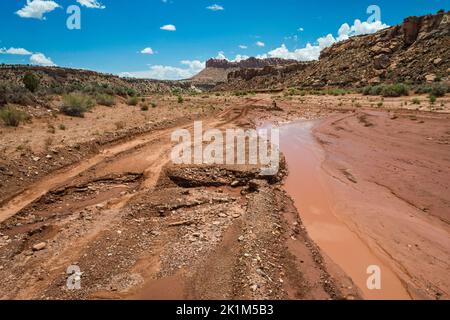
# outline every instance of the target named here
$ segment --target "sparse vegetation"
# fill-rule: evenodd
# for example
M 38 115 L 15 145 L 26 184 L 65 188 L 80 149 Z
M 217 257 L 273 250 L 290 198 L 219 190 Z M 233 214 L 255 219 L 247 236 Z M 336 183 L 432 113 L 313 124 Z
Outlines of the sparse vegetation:
M 400 83 L 396 84 L 385 84 L 373 86 L 367 86 L 362 89 L 362 94 L 367 95 L 380 95 L 384 97 L 393 97 L 408 96 L 409 94 L 409 88 L 407 85 Z
M 141 111 L 148 111 L 149 109 L 149 108 L 148 104 L 142 104 L 141 107 Z
M 446 93 L 450 92 L 450 86 L 447 85 L 443 83 L 434 83 L 432 84 L 425 84 L 417 87 L 415 91 L 418 94 L 428 94 L 432 95 L 436 97 L 441 97 L 445 95 Z
M 116 128 L 117 130 L 121 130 L 125 128 L 125 123 L 123 121 L 119 121 L 115 123 Z
M 64 124 L 60 124 L 58 127 L 59 129 L 63 131 L 66 130 L 66 126 Z
M 133 106 L 137 106 L 139 102 L 139 98 L 135 96 L 133 96 L 129 98 L 127 102 L 129 104 L 127 105 Z
M 35 105 L 35 98 L 33 94 L 28 90 L 21 85 L 13 84 L 5 82 L 0 82 L 0 106 L 8 104 L 27 105 Z
M 71 93 L 73 94 L 63 95 L 63 103 L 61 107 L 61 112 L 69 116 L 78 117 L 84 117 L 84 113 L 88 111 L 95 106 L 95 102 L 90 96 L 79 93 Z
M 436 103 L 437 99 L 437 97 L 433 95 L 430 95 L 429 98 L 430 103 L 433 105 Z
M 52 134 L 55 134 L 56 132 L 56 127 L 55 129 L 54 125 L 50 124 L 48 124 L 48 129 L 47 131 Z
M 29 119 L 28 115 L 24 112 L 12 106 L 8 105 L 0 110 L 0 117 L 6 126 L 18 127 L 20 123 Z
M 32 73 L 26 73 L 23 79 L 23 82 L 25 86 L 29 91 L 33 93 L 36 92 L 39 86 L 39 79 Z
M 114 96 L 107 94 L 100 94 L 96 95 L 95 99 L 98 104 L 101 105 L 109 107 L 116 105 L 116 100 Z
M 157 107 L 156 103 L 152 102 L 151 105 L 152 108 L 156 108 Z
M 420 105 L 421 103 L 420 99 L 418 98 L 413 98 L 412 101 L 413 104 Z
M 181 104 L 185 101 L 184 100 L 182 96 L 180 94 L 177 99 L 178 103 Z

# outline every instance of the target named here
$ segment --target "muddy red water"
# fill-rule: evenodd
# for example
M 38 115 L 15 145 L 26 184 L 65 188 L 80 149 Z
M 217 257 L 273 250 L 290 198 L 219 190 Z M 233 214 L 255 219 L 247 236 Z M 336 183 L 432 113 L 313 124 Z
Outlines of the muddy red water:
M 323 170 L 322 166 L 325 156 L 323 149 L 313 136 L 311 132 L 314 122 L 310 121 L 300 121 L 282 126 L 280 132 L 281 150 L 285 155 L 289 168 L 289 174 L 285 186 L 288 192 L 293 198 L 301 217 L 305 224 L 310 235 L 323 251 L 349 275 L 362 292 L 365 299 L 409 299 L 410 296 L 399 278 L 391 269 L 385 258 L 375 254 L 367 243 L 357 234 L 350 229 L 344 215 L 341 211 L 343 207 L 338 205 L 343 199 L 338 198 L 332 187 L 332 178 Z M 381 289 L 370 290 L 367 285 L 367 281 L 370 275 L 367 273 L 370 266 L 377 266 L 381 268 Z

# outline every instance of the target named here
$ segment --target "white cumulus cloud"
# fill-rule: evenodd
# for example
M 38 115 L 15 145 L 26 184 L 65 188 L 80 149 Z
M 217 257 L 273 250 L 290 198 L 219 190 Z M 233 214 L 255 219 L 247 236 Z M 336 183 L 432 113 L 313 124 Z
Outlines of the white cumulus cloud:
M 245 55 L 243 55 L 237 54 L 234 59 L 231 60 L 226 57 L 223 51 L 220 51 L 216 57 L 215 58 L 215 59 L 226 60 L 232 62 L 239 62 L 243 60 L 245 60 L 249 58 L 249 56 Z
M 351 27 L 348 23 L 342 24 L 337 33 L 337 38 L 331 34 L 318 38 L 315 44 L 308 43 L 305 47 L 291 51 L 283 43 L 280 47 L 270 51 L 266 54 L 258 56 L 260 58 L 276 58 L 293 59 L 301 61 L 310 61 L 318 59 L 322 50 L 327 47 L 328 47 L 337 42 L 348 39 L 353 36 L 368 34 L 374 33 L 389 26 L 380 21 L 370 22 L 361 22 L 360 20 L 356 19 Z
M 140 53 L 145 54 L 153 55 L 154 53 L 153 49 L 149 47 L 146 48 L 143 49 L 143 51 L 142 49 Z
M 23 48 L 14 48 L 12 47 L 8 49 L 4 48 L 1 48 L 0 50 L 0 54 L 4 54 L 19 55 L 32 55 L 32 52 L 29 51 Z
M 249 47 L 245 45 L 239 45 L 239 48 L 242 49 L 246 49 Z
M 21 9 L 16 12 L 16 14 L 23 18 L 33 18 L 42 20 L 46 20 L 45 19 L 44 15 L 56 9 L 57 8 L 61 8 L 59 4 L 53 1 L 49 0 L 27 0 L 26 5 Z
M 265 43 L 261 41 L 257 41 L 256 44 L 257 46 L 261 47 L 265 47 Z
M 46 66 L 56 66 L 56 65 L 52 60 L 41 53 L 34 53 L 36 54 L 32 54 L 30 58 L 30 63 L 35 65 Z
M 207 9 L 213 11 L 223 11 L 224 9 L 224 7 L 220 5 L 216 4 L 214 4 L 209 6 L 208 5 Z
M 100 3 L 96 0 L 77 0 L 77 1 L 79 4 L 88 8 L 97 9 L 105 9 L 106 7 L 102 4 Z
M 150 66 L 149 70 L 133 72 L 124 72 L 119 75 L 123 77 L 142 78 L 164 80 L 177 80 L 186 79 L 190 78 L 201 71 L 205 68 L 205 63 L 198 60 L 184 60 L 179 63 L 183 66 L 181 67 L 168 66 L 160 65 L 154 65 Z
M 170 24 L 166 25 L 163 26 L 159 28 L 162 30 L 169 31 L 176 31 L 176 27 L 174 25 Z

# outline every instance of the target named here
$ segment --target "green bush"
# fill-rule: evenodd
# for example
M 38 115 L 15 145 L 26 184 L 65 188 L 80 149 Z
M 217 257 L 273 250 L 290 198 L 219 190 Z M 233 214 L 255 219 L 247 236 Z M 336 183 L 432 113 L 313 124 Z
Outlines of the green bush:
M 90 110 L 95 105 L 95 101 L 90 97 L 86 95 L 79 93 L 72 93 L 67 95 L 63 96 L 63 103 L 61 107 L 61 112 L 69 116 L 78 117 L 84 117 L 84 113 Z
M 380 95 L 384 97 L 396 97 L 405 96 L 409 95 L 409 89 L 407 85 L 400 83 L 396 84 L 386 85 L 387 84 L 372 86 L 367 86 L 362 89 L 362 94 L 367 95 Z
M 180 94 L 178 97 L 178 103 L 181 104 L 185 101 L 184 100 L 182 96 Z
M 429 99 L 431 104 L 435 104 L 436 100 L 437 102 L 437 97 L 433 95 L 430 95 Z
M 25 86 L 29 91 L 35 93 L 39 86 L 39 80 L 34 74 L 30 73 L 26 73 L 23 79 L 23 82 Z
M 381 95 L 385 97 L 396 97 L 405 96 L 409 95 L 409 87 L 403 84 L 396 84 L 392 85 L 384 85 L 381 91 Z
M 434 84 L 425 84 L 417 87 L 415 91 L 418 94 L 428 94 L 433 95 L 437 97 L 441 97 L 445 95 L 446 93 L 450 92 L 450 86 L 447 85 L 442 83 L 436 83 Z
M 413 98 L 412 101 L 413 104 L 420 105 L 421 103 L 420 99 L 416 98 Z
M 139 98 L 137 96 L 133 96 L 129 98 L 128 101 L 128 105 L 133 106 L 137 106 L 138 102 L 139 104 Z
M 431 89 L 430 95 L 437 97 L 443 97 L 448 92 L 450 88 L 443 84 L 434 84 Z
M 28 90 L 22 86 L 6 82 L 0 82 L 0 106 L 9 104 L 26 105 L 36 105 L 36 100 L 33 94 Z
M 0 117 L 7 126 L 17 127 L 22 122 L 28 119 L 29 119 L 28 115 L 22 111 L 8 105 L 0 110 Z
M 97 94 L 95 98 L 96 102 L 100 105 L 111 107 L 115 105 L 116 105 L 116 100 L 114 96 L 107 94 Z

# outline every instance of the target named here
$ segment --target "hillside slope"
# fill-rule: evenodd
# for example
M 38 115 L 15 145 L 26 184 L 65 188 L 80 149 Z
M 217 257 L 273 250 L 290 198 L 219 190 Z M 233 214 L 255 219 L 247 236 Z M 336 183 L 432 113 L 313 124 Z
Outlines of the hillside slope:
M 250 70 L 240 70 L 229 73 L 227 84 L 221 85 L 218 89 L 238 90 L 245 89 L 273 89 L 291 87 L 324 87 L 328 86 L 347 87 L 360 87 L 370 84 L 389 82 L 403 82 L 420 83 L 428 81 L 444 80 L 448 79 L 450 69 L 450 13 L 441 11 L 434 15 L 406 18 L 402 24 L 382 30 L 374 34 L 353 37 L 348 40 L 337 43 L 323 50 L 319 60 L 310 63 L 298 62 L 287 66 L 269 67 Z

